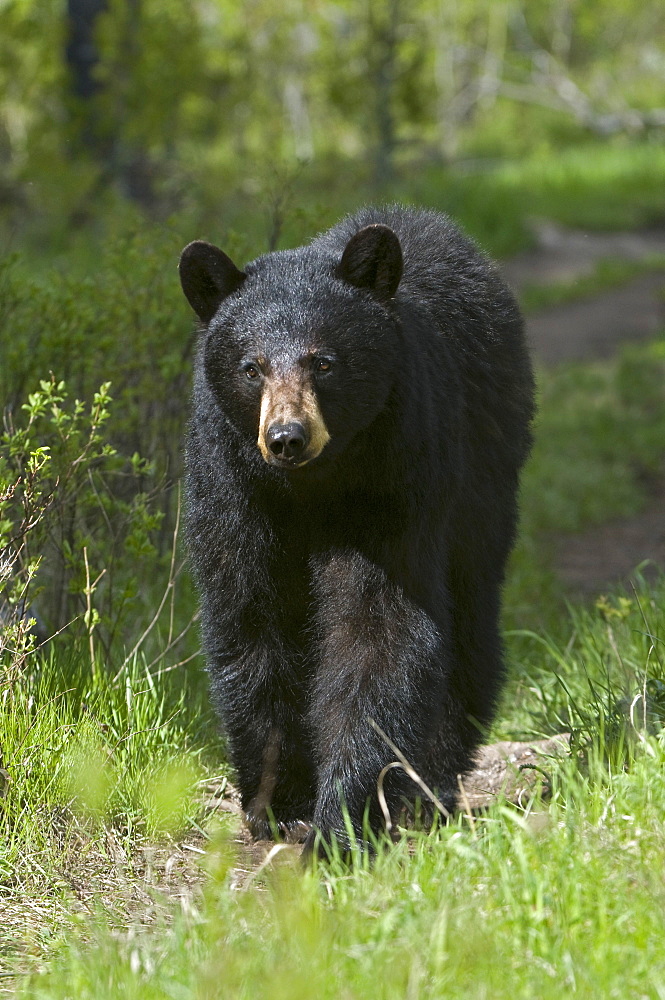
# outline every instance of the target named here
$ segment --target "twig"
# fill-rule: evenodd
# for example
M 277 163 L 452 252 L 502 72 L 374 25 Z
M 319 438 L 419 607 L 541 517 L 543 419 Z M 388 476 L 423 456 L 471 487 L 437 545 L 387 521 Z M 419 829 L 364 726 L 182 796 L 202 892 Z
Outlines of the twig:
M 147 669 L 149 670 L 158 662 L 163 659 L 166 654 L 179 643 L 182 638 L 186 635 L 194 624 L 200 617 L 197 611 L 192 617 L 188 623 L 176 637 L 170 641 L 166 647 L 152 660 Z
M 86 609 L 85 622 L 87 626 L 91 669 L 94 673 L 95 667 L 94 642 L 93 636 L 94 626 L 92 602 L 92 594 L 94 590 L 106 571 L 104 567 L 95 581 L 91 585 L 87 550 L 87 546 L 83 546 L 83 551 L 86 576 L 86 586 L 85 590 L 86 604 Z
M 162 611 L 172 589 L 175 585 L 175 580 L 184 565 L 183 562 L 176 572 L 175 576 L 169 579 L 158 607 L 150 623 L 139 638 L 134 646 L 125 658 L 113 679 L 113 683 L 117 681 L 125 668 L 137 652 L 158 621 Z
M 374 719 L 368 716 L 368 721 L 377 733 L 396 756 L 403 769 L 406 773 L 421 789 L 444 817 L 446 819 L 450 818 L 451 814 L 435 794 L 417 773 L 402 753 L 377 723 Z
M 281 851 L 286 850 L 294 851 L 294 845 L 283 843 L 275 843 L 258 867 L 250 872 L 243 882 L 240 887 L 241 891 L 245 891 L 249 889 L 256 878 L 272 861 Z
M 203 653 L 199 647 L 196 651 L 177 663 L 161 668 L 155 672 L 152 676 L 158 678 L 165 674 L 185 665 Z
M 127 665 L 135 655 L 160 618 L 162 611 L 170 595 L 169 633 L 166 649 L 159 655 L 153 663 L 160 659 L 185 633 L 191 626 L 191 622 L 176 640 L 172 643 L 174 615 L 175 583 L 178 576 L 184 566 L 184 561 L 176 570 L 175 562 L 180 519 L 181 503 L 181 494 L 179 488 L 176 522 L 174 527 L 169 577 L 159 605 L 151 621 L 129 653 L 125 658 L 113 679 L 113 683 L 117 681 Z
M 404 765 L 399 761 L 395 761 L 386 765 L 381 771 L 377 780 L 377 795 L 383 816 L 387 834 L 390 835 L 392 830 L 393 825 L 383 786 L 386 774 L 392 769 L 400 768 Z
M 175 579 L 174 573 L 175 565 L 176 551 L 181 512 L 181 484 L 178 482 L 177 502 L 176 517 L 173 534 L 173 538 L 170 567 L 169 570 L 169 579 Z M 171 591 L 171 595 L 169 621 L 169 629 L 167 641 L 167 651 L 170 647 L 173 634 L 174 620 L 175 588 L 174 586 Z

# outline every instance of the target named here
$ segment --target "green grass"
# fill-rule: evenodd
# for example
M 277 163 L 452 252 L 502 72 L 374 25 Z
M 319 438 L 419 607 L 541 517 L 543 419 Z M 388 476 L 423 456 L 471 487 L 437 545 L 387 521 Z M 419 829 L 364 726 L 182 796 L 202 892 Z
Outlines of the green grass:
M 173 926 L 127 938 L 96 927 L 91 943 L 70 945 L 51 974 L 33 979 L 20 997 L 213 997 L 432 998 L 444 996 L 482 998 L 546 998 L 570 995 L 592 998 L 662 997 L 665 984 L 665 960 L 661 945 L 665 927 L 661 873 L 664 860 L 660 800 L 664 792 L 662 747 L 653 761 L 639 761 L 629 776 L 614 776 L 602 786 L 570 778 L 567 801 L 526 816 L 498 809 L 473 834 L 455 829 L 417 845 L 413 856 L 402 846 L 380 861 L 372 873 L 306 878 L 291 870 L 268 878 L 264 892 L 231 893 L 217 882 L 187 918 L 178 918 Z
M 620 762 L 625 746 L 630 702 L 641 692 L 645 697 L 637 702 L 637 717 L 646 723 L 660 725 L 665 720 L 664 625 L 662 602 L 665 580 L 651 589 L 637 573 L 634 590 L 599 595 L 590 606 L 572 606 L 557 621 L 558 638 L 543 630 L 514 629 L 506 635 L 514 659 L 513 668 L 499 714 L 498 736 L 532 738 L 539 735 L 571 731 L 576 747 L 589 747 L 601 733 L 606 753 L 614 753 Z
M 647 674 L 663 679 L 662 654 L 646 633 L 663 635 L 663 586 L 626 613 L 575 619 L 572 647 L 543 651 L 566 674 L 552 683 L 578 685 L 584 675 L 595 684 L 580 713 L 576 757 L 547 764 L 554 793 L 549 803 L 536 799 L 523 811 L 500 803 L 471 823 L 466 817 L 429 836 L 415 836 L 382 853 L 372 868 L 361 859 L 351 872 L 336 863 L 304 875 L 287 849 L 275 863 L 237 885 L 234 850 L 221 832 L 210 848 L 204 890 L 185 893 L 185 902 L 164 908 L 156 922 L 119 926 L 103 914 L 78 916 L 50 949 L 48 967 L 19 984 L 18 997 L 255 998 L 433 998 L 444 996 L 483 998 L 544 998 L 572 995 L 591 998 L 663 997 L 665 989 L 665 890 L 662 883 L 665 849 L 661 810 L 665 789 L 665 741 L 640 730 L 641 711 L 624 712 L 622 733 L 611 742 L 605 703 L 622 689 L 608 687 L 608 666 L 611 659 L 629 697 L 641 693 Z M 653 716 L 661 728 L 665 714 Z
M 0 720 L 1 762 L 8 777 L 0 798 L 0 908 L 33 903 L 89 877 L 100 864 L 109 864 L 109 836 L 118 852 L 130 860 L 141 846 L 193 827 L 200 810 L 196 783 L 219 764 L 221 753 L 204 687 L 195 670 L 151 674 L 136 656 L 113 677 L 81 655 L 58 647 L 45 661 L 31 656 L 32 669 L 0 689 L 3 705 Z M 7 947 L 6 934 L 13 940 L 16 926 L 0 924 L 0 958 Z M 41 920 L 37 920 L 37 932 L 44 931 Z

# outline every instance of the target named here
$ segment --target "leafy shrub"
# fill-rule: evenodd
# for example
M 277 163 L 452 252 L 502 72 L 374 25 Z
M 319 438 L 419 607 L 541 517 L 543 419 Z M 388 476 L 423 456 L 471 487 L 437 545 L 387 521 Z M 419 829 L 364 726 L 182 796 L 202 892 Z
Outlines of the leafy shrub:
M 171 232 L 154 227 L 147 233 L 126 235 L 110 242 L 93 266 L 86 260 L 84 277 L 52 271 L 39 277 L 27 272 L 21 258 L 12 254 L 0 262 L 0 318 L 6 342 L 0 376 L 0 401 L 13 411 L 29 389 L 52 370 L 77 398 L 89 399 L 100 384 L 112 378 L 116 403 L 112 431 L 114 445 L 125 453 L 150 455 L 160 476 L 175 479 L 180 470 L 180 447 L 189 381 L 189 357 L 194 341 L 193 325 L 178 283 L 176 268 L 181 239 Z M 130 483 L 128 492 L 134 492 L 141 483 Z M 145 481 L 144 468 L 138 479 Z
M 107 653 L 115 639 L 127 638 L 128 619 L 139 594 L 139 579 L 145 578 L 147 565 L 156 565 L 158 554 L 153 539 L 162 519 L 152 494 L 126 489 L 127 478 L 134 484 L 151 476 L 151 468 L 137 453 L 124 458 L 106 438 L 110 410 L 109 383 L 104 383 L 94 394 L 91 406 L 70 398 L 64 382 L 42 380 L 39 387 L 20 408 L 18 418 L 7 412 L 0 444 L 0 596 L 2 612 L 0 649 L 13 670 L 19 669 L 37 640 L 67 628 L 69 637 L 87 641 L 94 661 L 94 635 Z

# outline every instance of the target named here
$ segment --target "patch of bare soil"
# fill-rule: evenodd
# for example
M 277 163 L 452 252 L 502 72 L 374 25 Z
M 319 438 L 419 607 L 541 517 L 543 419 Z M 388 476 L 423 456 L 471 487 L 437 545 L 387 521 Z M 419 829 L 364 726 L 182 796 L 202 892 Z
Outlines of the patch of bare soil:
M 631 517 L 613 519 L 583 533 L 556 536 L 553 567 L 572 595 L 584 598 L 596 596 L 609 586 L 619 584 L 629 585 L 638 567 L 641 576 L 648 580 L 665 569 L 665 483 L 661 483 L 649 505 L 640 513 Z
M 528 742 L 515 742 L 503 741 L 484 746 L 480 751 L 475 768 L 464 780 L 461 787 L 460 807 L 467 813 L 487 808 L 500 795 L 516 805 L 524 806 L 538 788 L 544 795 L 549 792 L 550 781 L 548 772 L 552 759 L 567 754 L 569 747 L 570 734 L 564 733 L 548 739 Z
M 565 733 L 548 739 L 525 742 L 500 742 L 482 747 L 479 752 L 475 768 L 460 783 L 459 810 L 470 816 L 486 809 L 501 796 L 506 802 L 523 807 L 537 794 L 547 796 L 550 790 L 550 770 L 553 759 L 566 755 L 569 748 L 569 734 Z M 213 782 L 206 789 L 206 809 L 215 812 L 223 811 L 235 814 L 239 824 L 230 844 L 236 854 L 236 860 L 231 876 L 232 888 L 242 889 L 248 887 L 260 871 L 280 858 L 286 859 L 299 856 L 302 846 L 294 837 L 289 843 L 277 844 L 268 840 L 254 841 L 243 822 L 238 793 L 230 783 L 225 782 L 218 790 Z M 303 836 L 309 828 L 303 823 Z

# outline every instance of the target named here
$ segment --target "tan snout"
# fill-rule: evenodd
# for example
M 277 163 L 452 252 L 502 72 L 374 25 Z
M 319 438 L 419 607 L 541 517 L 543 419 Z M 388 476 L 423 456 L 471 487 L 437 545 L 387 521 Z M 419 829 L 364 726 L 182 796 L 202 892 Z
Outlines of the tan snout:
M 320 455 L 330 437 L 314 392 L 311 386 L 300 380 L 282 379 L 265 379 L 261 402 L 260 420 L 257 444 L 265 461 L 272 465 L 287 468 L 296 468 L 304 465 Z

